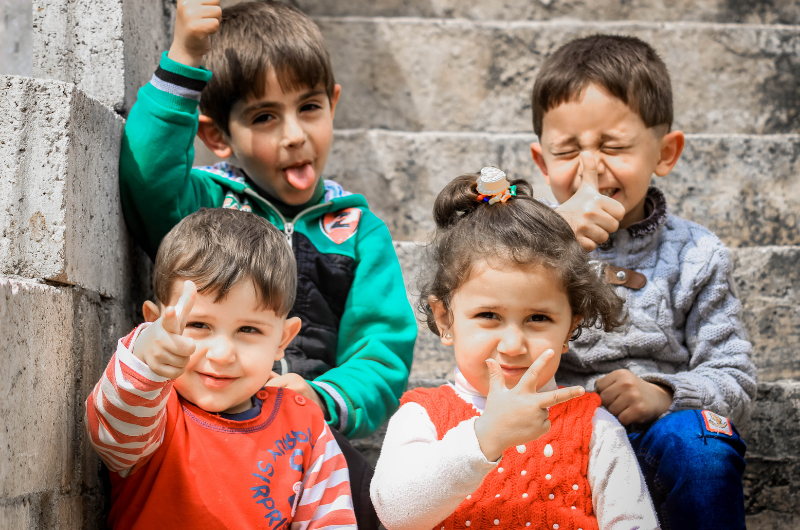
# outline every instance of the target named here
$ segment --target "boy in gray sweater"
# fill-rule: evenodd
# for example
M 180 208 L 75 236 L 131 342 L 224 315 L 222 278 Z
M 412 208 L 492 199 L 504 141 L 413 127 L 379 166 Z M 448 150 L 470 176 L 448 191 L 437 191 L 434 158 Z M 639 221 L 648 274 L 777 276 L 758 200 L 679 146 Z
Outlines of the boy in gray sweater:
M 739 316 L 740 306 L 731 281 L 731 253 L 713 233 L 697 224 L 669 214 L 663 194 L 650 184 L 653 174 L 664 178 L 678 161 L 684 145 L 683 133 L 670 130 L 672 122 L 672 92 L 667 68 L 650 46 L 637 38 L 597 35 L 568 42 L 545 62 L 535 83 L 532 99 L 534 129 L 541 142 L 532 144 L 532 156 L 560 204 L 556 210 L 568 220 L 582 245 L 597 260 L 598 270 L 617 286 L 617 294 L 625 300 L 628 322 L 622 330 L 608 334 L 596 329 L 586 330 L 563 357 L 557 376 L 562 385 L 582 385 L 599 393 L 604 406 L 629 428 L 629 438 L 641 466 L 663 528 L 745 529 L 742 475 L 745 446 L 733 424 L 747 419 L 756 390 L 755 369 L 750 357 L 751 347 Z

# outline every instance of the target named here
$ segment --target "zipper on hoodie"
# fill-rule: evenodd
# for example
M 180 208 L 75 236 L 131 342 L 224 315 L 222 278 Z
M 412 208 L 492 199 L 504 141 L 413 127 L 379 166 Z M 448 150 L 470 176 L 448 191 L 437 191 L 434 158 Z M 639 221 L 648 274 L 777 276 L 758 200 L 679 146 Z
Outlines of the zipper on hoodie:
M 333 202 L 329 201 L 313 206 L 301 211 L 297 216 L 295 216 L 293 221 L 289 222 L 274 205 L 259 195 L 249 188 L 245 188 L 244 192 L 259 201 L 273 211 L 279 218 L 283 225 L 283 232 L 291 249 L 292 247 L 292 237 L 294 232 L 294 228 L 300 218 L 314 211 L 325 207 Z

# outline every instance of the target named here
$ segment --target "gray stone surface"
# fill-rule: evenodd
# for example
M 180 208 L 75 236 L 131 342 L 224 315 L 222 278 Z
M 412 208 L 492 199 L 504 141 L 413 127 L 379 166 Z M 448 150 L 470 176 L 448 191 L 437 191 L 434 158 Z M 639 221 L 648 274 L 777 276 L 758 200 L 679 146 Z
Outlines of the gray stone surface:
M 31 0 L 3 0 L 0 4 L 0 75 L 31 75 L 32 69 L 32 13 Z
M 738 249 L 734 253 L 736 260 L 733 279 L 742 301 L 742 315 L 750 339 L 754 347 L 754 358 L 758 371 L 758 382 L 773 381 L 781 379 L 800 379 L 800 305 L 800 246 L 785 247 L 762 247 Z
M 135 99 L 136 91 L 149 80 L 158 63 L 159 54 L 168 48 L 169 42 L 171 5 L 168 0 L 54 0 L 33 0 L 33 73 L 35 77 L 53 79 L 73 83 L 88 94 L 123 114 L 127 112 Z
M 739 0 L 680 0 L 672 2 L 667 0 L 598 1 L 580 0 L 505 0 L 501 2 L 477 0 L 351 0 L 344 2 L 333 2 L 329 0 L 296 0 L 292 2 L 311 15 L 350 16 L 364 16 L 465 18 L 479 20 L 544 20 L 566 18 L 592 21 L 599 20 L 693 21 L 735 23 L 761 23 L 800 24 L 800 6 L 794 0 L 765 0 L 752 2 Z
M 524 178 L 532 182 L 536 195 L 554 200 L 530 156 L 530 143 L 537 139 L 533 134 L 451 133 L 432 132 L 410 133 L 375 130 L 349 130 L 336 133 L 326 173 L 350 191 L 364 194 L 374 212 L 385 221 L 395 240 L 423 240 L 433 228 L 431 213 L 434 199 L 447 182 L 459 174 L 478 171 L 483 166 L 496 165 L 515 178 Z M 675 170 L 665 178 L 654 178 L 653 183 L 665 191 L 671 210 L 676 214 L 707 226 L 731 247 L 743 246 L 800 244 L 800 195 L 793 190 L 800 189 L 800 135 L 688 135 L 685 150 Z
M 1 522 L 4 518 L 9 525 L 2 528 L 100 528 L 102 524 L 102 487 L 99 480 L 99 461 L 88 444 L 83 428 L 83 403 L 96 382 L 112 353 L 117 338 L 129 330 L 135 319 L 134 306 L 103 299 L 96 294 L 75 287 L 57 287 L 26 280 L 0 277 L 0 396 L 0 476 Z
M 695 23 L 584 23 L 572 21 L 510 22 L 407 18 L 389 19 L 349 17 L 343 18 L 315 18 L 327 41 L 335 74 L 343 89 L 337 113 L 338 128 L 366 127 L 399 130 L 425 130 L 523 132 L 531 131 L 530 92 L 543 59 L 568 40 L 598 32 L 633 35 L 652 43 L 664 59 L 671 72 L 676 114 L 675 126 L 689 133 L 777 133 L 800 132 L 798 105 L 800 74 L 800 28 L 795 26 L 727 25 Z
M 800 267 L 796 266 L 800 259 L 800 246 L 787 247 L 763 247 L 734 249 L 736 264 L 733 281 L 742 302 L 742 317 L 749 337 L 754 346 L 753 358 L 760 382 L 794 378 L 800 379 L 800 361 L 796 358 L 800 347 Z M 434 379 L 451 378 L 455 362 L 451 350 L 443 345 L 424 323 L 420 322 L 410 377 L 417 379 Z M 423 246 L 413 242 L 395 242 L 395 247 L 402 268 L 410 302 L 416 305 L 420 274 L 424 274 L 426 261 Z
M 120 297 L 130 286 L 133 250 L 120 211 L 117 175 L 120 143 L 123 121 L 110 109 L 85 95 L 72 84 L 9 76 L 0 78 L 0 180 L 0 274 L 44 279 L 78 285 L 106 296 Z

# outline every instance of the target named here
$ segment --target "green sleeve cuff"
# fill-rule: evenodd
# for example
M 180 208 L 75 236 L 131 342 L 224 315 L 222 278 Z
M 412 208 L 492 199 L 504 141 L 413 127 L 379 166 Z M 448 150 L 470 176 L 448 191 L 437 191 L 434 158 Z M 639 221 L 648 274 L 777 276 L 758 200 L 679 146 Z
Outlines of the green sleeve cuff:
M 168 57 L 168 52 L 166 51 L 162 53 L 162 54 L 159 66 L 166 71 L 180 75 L 188 78 L 202 81 L 208 83 L 212 77 L 212 73 L 203 67 L 196 68 L 174 61 Z

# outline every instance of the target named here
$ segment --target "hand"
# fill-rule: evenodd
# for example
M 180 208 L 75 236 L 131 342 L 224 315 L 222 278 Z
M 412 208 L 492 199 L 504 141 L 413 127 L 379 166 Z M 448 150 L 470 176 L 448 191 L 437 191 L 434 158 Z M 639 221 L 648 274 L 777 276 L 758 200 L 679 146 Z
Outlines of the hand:
M 483 413 L 475 422 L 475 432 L 482 451 L 488 461 L 496 461 L 508 447 L 522 445 L 537 439 L 548 432 L 550 428 L 547 408 L 583 395 L 585 391 L 580 387 L 571 387 L 543 393 L 537 393 L 538 383 L 541 371 L 554 354 L 553 350 L 546 350 L 531 366 L 512 390 L 505 387 L 505 379 L 499 364 L 493 359 L 487 359 L 490 376 L 486 406 Z
M 669 410 L 673 401 L 673 391 L 666 387 L 645 381 L 626 369 L 619 369 L 603 377 L 596 382 L 596 390 L 601 397 L 602 403 L 610 413 L 617 417 L 620 423 L 624 425 L 635 423 L 651 423 Z
M 281 387 L 290 389 L 316 404 L 320 409 L 324 410 L 324 405 L 318 394 L 308 383 L 304 378 L 297 374 L 293 373 L 282 375 L 272 372 L 270 378 L 265 386 L 272 387 Z
M 611 233 L 617 230 L 626 212 L 624 206 L 615 200 L 598 193 L 597 161 L 588 151 L 580 152 L 580 165 L 572 187 L 577 190 L 571 198 L 556 208 L 556 212 L 560 214 L 571 226 L 581 246 L 588 252 L 594 250 L 598 244 L 605 242 Z
M 139 335 L 134 344 L 133 354 L 148 365 L 151 370 L 158 375 L 174 380 L 184 373 L 191 356 L 194 352 L 196 347 L 194 339 L 181 336 L 196 299 L 196 287 L 193 282 L 188 280 L 184 282 L 182 295 L 176 307 L 168 306 L 160 317 L 143 331 Z
M 221 22 L 222 12 L 220 5 L 220 0 L 178 0 L 173 42 L 168 53 L 169 58 L 177 62 L 194 67 L 199 67 L 203 57 L 209 52 L 211 44 L 210 36 L 218 31 Z

